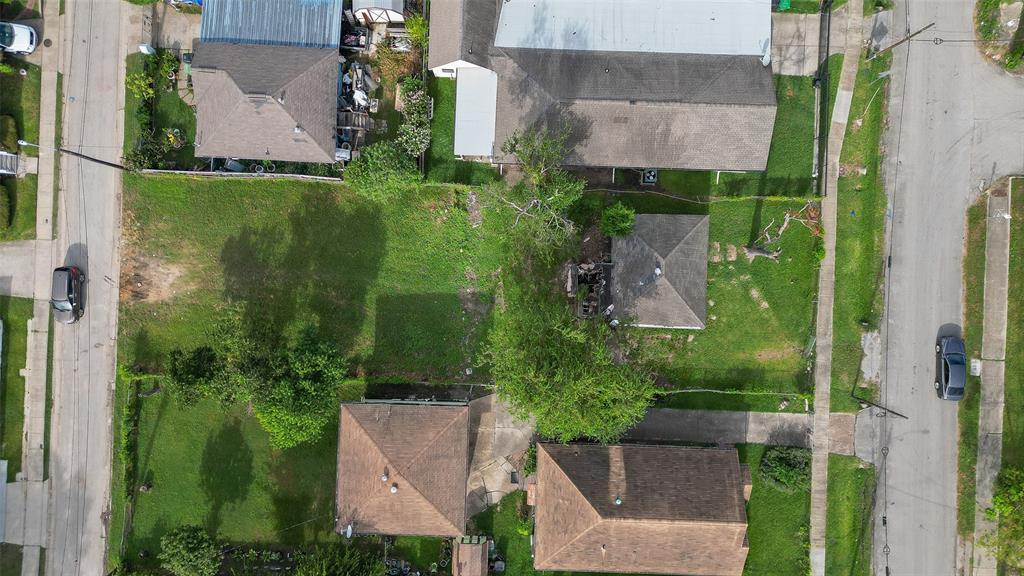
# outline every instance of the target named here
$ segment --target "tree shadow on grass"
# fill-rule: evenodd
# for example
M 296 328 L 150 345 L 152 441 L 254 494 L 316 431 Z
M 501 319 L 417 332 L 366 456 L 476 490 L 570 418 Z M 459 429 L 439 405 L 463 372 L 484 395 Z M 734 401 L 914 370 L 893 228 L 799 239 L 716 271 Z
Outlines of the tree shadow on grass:
M 288 329 L 296 320 L 314 325 L 320 338 L 330 342 L 343 352 L 349 351 L 365 317 L 365 300 L 368 289 L 376 281 L 386 244 L 385 231 L 378 208 L 354 199 L 339 200 L 338 194 L 305 193 L 300 205 L 287 214 L 284 222 L 260 228 L 246 226 L 235 236 L 227 239 L 221 253 L 227 298 L 243 305 L 243 326 L 253 335 L 270 339 L 269 346 L 280 344 Z
M 242 501 L 248 496 L 249 488 L 253 481 L 253 453 L 241 429 L 241 421 L 236 417 L 232 421 L 224 423 L 219 430 L 208 436 L 202 456 L 201 469 L 201 484 L 210 506 L 205 526 L 212 535 L 218 533 L 222 520 L 221 515 L 225 506 Z
M 376 303 L 374 354 L 366 362 L 366 366 L 373 375 L 389 375 L 400 374 L 426 380 L 433 378 L 458 376 L 472 343 L 468 342 L 470 330 L 476 321 L 470 313 L 465 313 L 458 294 L 442 293 L 378 296 Z
M 322 542 L 333 533 L 335 509 L 336 471 L 338 439 L 338 424 L 335 418 L 325 429 L 323 437 L 316 442 L 274 452 L 269 466 L 275 539 L 284 545 L 296 545 Z

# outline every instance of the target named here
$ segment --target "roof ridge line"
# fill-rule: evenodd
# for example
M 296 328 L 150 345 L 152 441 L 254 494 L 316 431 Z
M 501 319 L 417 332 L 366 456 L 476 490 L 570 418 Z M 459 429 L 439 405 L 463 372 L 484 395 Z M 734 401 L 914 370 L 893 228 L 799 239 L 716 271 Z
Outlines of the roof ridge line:
M 582 531 L 569 541 L 557 550 L 548 555 L 548 559 L 552 558 L 567 548 L 585 535 L 598 525 L 605 519 L 578 487 L 572 480 L 567 473 L 561 466 L 553 456 L 544 449 L 547 456 L 572 487 L 576 491 L 591 510 L 597 515 L 598 521 Z M 540 443 L 538 446 L 544 447 Z
M 411 487 L 415 493 L 419 495 L 424 501 L 428 502 L 435 511 L 447 521 L 454 526 L 454 524 L 445 514 L 441 513 L 430 499 L 426 497 L 412 481 L 407 478 L 393 465 L 389 456 L 381 447 L 353 413 L 349 411 L 352 416 L 352 419 L 357 425 L 370 442 L 384 458 L 389 465 L 389 472 L 395 474 Z M 378 497 L 370 500 L 370 502 L 376 502 L 382 498 Z M 389 411 L 391 407 L 389 403 L 388 407 Z
M 429 447 L 433 446 L 435 440 L 450 429 L 457 420 L 461 419 L 462 413 L 460 412 L 453 418 L 426 443 L 422 449 L 409 460 L 409 466 L 418 461 L 421 456 L 426 452 Z M 428 498 L 416 487 L 417 492 L 443 517 L 460 532 L 464 530 L 464 527 L 460 528 L 443 512 Z M 407 482 L 414 485 L 411 481 L 407 479 Z M 468 405 L 466 409 L 468 412 Z
M 684 304 L 688 312 L 695 318 L 700 321 L 686 297 L 678 291 L 674 285 L 666 280 L 665 284 L 667 284 L 678 297 L 680 301 Z M 693 226 L 679 241 L 676 245 L 666 256 L 661 258 L 662 264 L 684 244 L 692 235 L 696 230 L 698 226 Z M 699 216 L 699 223 L 705 221 L 709 222 L 709 215 L 686 215 L 689 216 Z M 657 251 L 643 240 L 645 244 L 653 250 L 657 255 Z M 664 278 L 664 274 L 662 274 L 661 278 Z

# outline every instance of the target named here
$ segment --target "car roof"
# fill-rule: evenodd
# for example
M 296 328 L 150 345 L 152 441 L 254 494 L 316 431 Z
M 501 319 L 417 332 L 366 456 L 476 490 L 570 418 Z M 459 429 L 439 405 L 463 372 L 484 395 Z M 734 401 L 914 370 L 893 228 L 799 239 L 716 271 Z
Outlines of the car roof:
M 964 353 L 965 349 L 963 341 L 958 337 L 949 337 L 945 343 L 944 349 L 946 353 Z
M 67 299 L 69 290 L 71 271 L 67 268 L 58 268 L 53 271 L 51 294 L 53 299 L 58 300 L 62 300 Z

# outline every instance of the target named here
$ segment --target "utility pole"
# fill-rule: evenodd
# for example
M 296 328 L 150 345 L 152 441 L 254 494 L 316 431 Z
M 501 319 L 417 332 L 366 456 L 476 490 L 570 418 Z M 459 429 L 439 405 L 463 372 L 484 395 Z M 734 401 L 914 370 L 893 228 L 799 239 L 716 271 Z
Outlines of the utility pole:
M 63 148 L 56 148 L 28 142 L 24 140 L 18 140 L 17 142 L 19 146 L 24 147 L 44 148 L 78 157 L 89 161 L 110 167 L 120 170 L 127 171 L 127 169 L 122 165 L 86 155 L 70 150 Z
M 879 55 L 883 53 L 891 50 L 897 46 L 907 42 L 916 36 L 929 29 L 935 26 L 935 22 L 933 22 L 899 40 L 887 47 L 879 50 L 868 58 L 867 61 L 871 61 Z

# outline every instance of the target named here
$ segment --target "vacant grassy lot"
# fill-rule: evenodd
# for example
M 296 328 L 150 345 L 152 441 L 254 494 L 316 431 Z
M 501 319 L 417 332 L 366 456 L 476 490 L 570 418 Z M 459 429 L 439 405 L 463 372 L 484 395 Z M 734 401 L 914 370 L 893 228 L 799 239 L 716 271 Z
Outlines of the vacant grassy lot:
M 659 187 L 667 192 L 699 197 L 716 196 L 808 196 L 814 193 L 812 175 L 815 107 L 814 92 L 810 77 L 775 76 L 778 105 L 772 141 L 766 170 L 762 173 L 721 173 L 698 171 L 663 170 L 659 172 Z M 633 172 L 619 171 L 620 181 L 624 184 L 635 184 L 638 177 Z
M 876 478 L 874 467 L 862 465 L 861 461 L 855 457 L 829 454 L 827 505 L 828 514 L 826 530 L 826 566 L 825 573 L 831 576 L 871 576 L 872 505 Z
M 676 387 L 796 393 L 809 393 L 808 363 L 803 355 L 812 331 L 813 301 L 817 290 L 818 238 L 805 226 L 793 221 L 775 246 L 782 249 L 777 262 L 760 257 L 750 262 L 744 255 L 742 247 L 756 241 L 764 228 L 773 222 L 773 235 L 781 224 L 787 211 L 796 212 L 805 206 L 803 200 L 781 199 L 725 199 L 708 204 L 698 204 L 658 196 L 621 194 L 616 199 L 633 205 L 639 213 L 708 213 L 710 217 L 710 261 L 708 265 L 708 292 L 707 327 L 703 331 L 636 329 L 630 332 L 638 342 L 643 360 Z M 747 399 L 717 399 L 726 405 L 751 401 Z M 774 410 L 778 408 L 779 398 L 764 401 Z M 672 402 L 687 402 L 691 395 L 685 394 Z
M 1020 467 L 1024 466 L 1024 179 L 1018 178 L 1013 181 L 1011 233 L 1011 245 L 1009 269 L 1009 283 L 1004 403 L 1004 423 L 1002 464 L 1004 467 L 1015 466 Z
M 246 322 L 268 322 L 287 337 L 301 326 L 312 324 L 321 336 L 352 360 L 353 368 L 362 374 L 400 376 L 411 379 L 455 379 L 471 364 L 486 326 L 490 277 L 498 262 L 497 236 L 490 225 L 471 228 L 459 194 L 440 188 L 427 189 L 383 209 L 356 197 L 343 188 L 320 183 L 256 179 L 239 180 L 127 176 L 124 182 L 127 232 L 135 249 L 124 267 L 131 280 L 121 318 L 122 359 L 158 371 L 165 353 L 174 347 L 206 341 L 225 305 L 239 308 Z
M 987 195 L 969 208 L 967 216 L 967 234 L 963 264 L 964 300 L 964 337 L 968 358 L 981 358 L 984 292 Z M 976 469 L 978 441 L 980 386 L 980 378 L 968 374 L 964 398 L 959 402 L 958 417 L 959 421 L 958 466 L 958 529 L 961 534 L 968 535 L 974 532 L 976 485 Z
M 434 101 L 434 115 L 431 123 L 432 137 L 431 145 L 426 154 L 427 178 L 435 182 L 470 184 L 482 184 L 495 181 L 499 178 L 498 172 L 486 164 L 459 160 L 454 157 L 454 135 L 456 84 L 454 79 L 433 78 L 430 82 L 429 91 Z
M 878 74 L 888 69 L 890 57 L 884 55 L 867 64 L 862 56 L 851 107 L 848 127 L 840 157 L 841 170 L 838 185 L 838 193 L 835 298 L 833 326 L 832 389 L 831 402 L 833 411 L 856 411 L 860 406 L 851 396 L 851 390 L 862 384 L 860 366 L 862 354 L 861 337 L 865 330 L 877 330 L 882 302 L 880 289 L 883 267 L 887 199 L 881 174 L 880 142 L 885 119 L 885 107 L 888 79 L 877 80 Z M 862 390 L 857 394 L 870 396 L 873 390 Z
M 3 178 L 0 182 L 7 194 L 10 208 L 10 223 L 8 227 L 0 229 L 0 241 L 11 240 L 27 240 L 35 238 L 35 229 L 37 190 L 37 176 L 33 174 L 27 174 L 22 178 Z
M 740 460 L 751 467 L 754 484 L 751 499 L 747 506 L 749 551 L 744 574 L 751 576 L 795 575 L 804 573 L 808 564 L 806 543 L 809 520 L 809 492 L 782 492 L 763 482 L 756 472 L 765 448 L 760 445 L 739 445 Z M 493 536 L 498 550 L 507 559 L 506 573 L 518 576 L 529 576 L 540 573 L 533 571 L 529 537 L 518 533 L 519 518 L 517 510 L 526 495 L 518 491 L 508 496 L 497 506 L 487 510 L 473 519 L 470 531 Z M 582 574 L 557 573 L 557 576 L 586 576 Z
M 0 376 L 0 415 L 2 422 L 0 429 L 0 458 L 8 461 L 8 477 L 0 481 L 14 481 L 16 474 L 20 472 L 24 415 L 25 380 L 19 373 L 26 365 L 28 327 L 26 322 L 32 317 L 32 301 L 28 299 L 4 297 L 0 296 L 0 318 L 3 322 L 2 362 L 3 366 Z
M 19 138 L 32 143 L 39 144 L 39 129 L 41 70 L 38 66 L 13 57 L 8 57 L 6 62 L 16 70 L 14 74 L 0 75 L 0 115 L 10 115 L 16 120 Z M 29 156 L 38 156 L 38 150 L 33 147 L 26 147 L 23 152 Z M 27 69 L 27 76 L 22 76 L 16 72 L 20 69 Z

